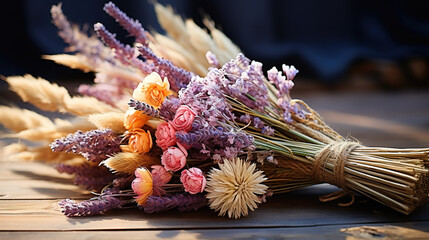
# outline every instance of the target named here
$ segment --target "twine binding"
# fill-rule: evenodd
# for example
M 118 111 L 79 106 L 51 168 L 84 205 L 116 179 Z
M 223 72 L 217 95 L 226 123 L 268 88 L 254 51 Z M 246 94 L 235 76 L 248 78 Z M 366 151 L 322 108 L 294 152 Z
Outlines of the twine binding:
M 332 201 L 341 198 L 345 196 L 350 195 L 351 201 L 347 203 L 339 203 L 338 206 L 349 206 L 353 204 L 355 199 L 354 193 L 347 188 L 344 169 L 347 163 L 348 158 L 350 153 L 358 147 L 362 146 L 360 143 L 351 141 L 340 141 L 338 142 L 333 142 L 324 147 L 315 157 L 315 160 L 313 170 L 313 175 L 315 179 L 321 182 L 326 182 L 342 188 L 342 190 L 329 194 L 319 197 L 319 201 L 325 202 Z

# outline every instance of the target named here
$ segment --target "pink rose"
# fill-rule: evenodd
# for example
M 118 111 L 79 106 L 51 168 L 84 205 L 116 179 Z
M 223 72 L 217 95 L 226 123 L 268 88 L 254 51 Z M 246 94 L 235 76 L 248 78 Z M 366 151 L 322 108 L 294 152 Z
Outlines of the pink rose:
M 179 148 L 177 147 L 170 147 L 165 151 L 164 152 L 161 158 L 161 162 L 164 166 L 166 170 L 175 172 L 181 169 L 185 166 L 186 162 L 187 152 L 184 148 L 179 146 Z
M 176 144 L 176 138 L 175 134 L 176 132 L 172 125 L 169 123 L 161 123 L 158 127 L 155 133 L 156 141 L 157 145 L 163 149 L 165 151 L 167 148 Z
M 181 131 L 189 132 L 192 128 L 192 124 L 196 115 L 194 111 L 187 106 L 183 105 L 177 109 L 174 119 L 171 123 L 171 125 L 178 131 L 183 130 Z
M 187 170 L 186 169 L 181 172 L 181 177 L 180 179 L 183 184 L 185 191 L 190 193 L 191 194 L 195 194 L 203 192 L 206 185 L 206 179 L 203 174 L 201 170 L 198 168 L 193 167 Z

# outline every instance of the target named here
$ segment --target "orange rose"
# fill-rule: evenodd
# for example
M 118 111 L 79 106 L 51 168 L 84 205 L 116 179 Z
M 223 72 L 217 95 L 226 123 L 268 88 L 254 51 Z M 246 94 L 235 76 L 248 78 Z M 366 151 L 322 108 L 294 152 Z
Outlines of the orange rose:
M 140 111 L 134 110 L 133 108 L 129 108 L 125 114 L 124 121 L 124 125 L 127 130 L 130 130 L 143 127 L 147 122 L 150 118 L 149 116 Z
M 153 71 L 152 73 L 144 78 L 144 79 L 133 92 L 133 99 L 144 102 L 158 109 L 163 102 L 166 96 L 171 94 L 170 87 L 167 77 L 162 80 L 159 74 Z
M 152 147 L 153 144 L 151 135 L 149 131 L 146 132 L 142 129 L 133 129 L 130 133 L 131 133 L 131 135 L 129 139 L 129 144 L 124 146 L 125 145 L 121 146 L 122 151 L 131 152 L 135 152 L 141 154 L 149 152 Z

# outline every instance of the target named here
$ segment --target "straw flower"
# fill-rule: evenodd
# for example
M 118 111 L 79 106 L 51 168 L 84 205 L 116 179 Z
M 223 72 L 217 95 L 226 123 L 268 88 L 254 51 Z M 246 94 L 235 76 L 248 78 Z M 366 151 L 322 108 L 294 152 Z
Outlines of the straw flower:
M 223 216 L 228 212 L 228 217 L 237 219 L 248 214 L 248 208 L 252 211 L 257 208 L 257 203 L 260 203 L 260 200 L 256 194 L 262 195 L 267 191 L 267 186 L 261 183 L 267 179 L 262 173 L 262 171 L 256 171 L 256 165 L 237 158 L 231 161 L 225 160 L 223 164 L 219 164 L 219 169 L 212 169 L 208 175 L 207 187 L 204 189 L 208 192 L 207 197 L 209 201 L 210 208 L 219 211 L 219 215 Z
M 163 81 L 157 72 L 153 72 L 144 78 L 143 82 L 139 83 L 138 87 L 134 90 L 133 95 L 133 99 L 144 102 L 156 108 L 160 107 L 164 100 L 166 96 L 171 94 L 169 81 L 166 77 Z
M 121 146 L 121 150 L 127 152 L 133 152 L 142 154 L 145 153 L 149 152 L 153 145 L 151 134 L 148 129 L 146 133 L 143 129 L 135 129 L 130 132 L 131 135 L 129 139 L 129 144 L 127 145 L 123 145 Z
M 138 195 L 139 196 L 135 197 L 136 201 L 139 205 L 143 205 L 146 201 L 148 197 L 152 195 L 153 191 L 153 182 L 151 174 L 146 168 L 138 168 L 135 170 L 135 174 L 136 178 L 133 180 L 132 184 L 132 188 L 134 192 L 134 193 Z

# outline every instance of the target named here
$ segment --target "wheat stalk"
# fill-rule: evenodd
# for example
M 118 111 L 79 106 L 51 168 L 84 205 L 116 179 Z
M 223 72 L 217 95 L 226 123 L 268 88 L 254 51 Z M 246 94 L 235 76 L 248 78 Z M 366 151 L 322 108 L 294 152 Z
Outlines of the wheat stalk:
M 124 114 L 122 113 L 112 112 L 109 112 L 105 113 L 95 114 L 89 115 L 88 120 L 95 125 L 98 129 L 103 129 L 108 128 L 118 133 L 122 133 L 126 131 L 126 130 L 123 123 L 124 118 Z
M 95 126 L 85 118 L 77 118 L 72 121 L 57 119 L 53 126 L 44 126 L 33 128 L 28 129 L 12 134 L 7 134 L 3 136 L 10 137 L 28 140 L 33 141 L 48 141 L 50 142 L 57 138 L 65 137 L 68 134 L 73 133 L 79 130 L 83 131 L 87 131 L 95 128 Z
M 115 172 L 132 174 L 139 167 L 143 167 L 150 168 L 151 165 L 159 164 L 159 160 L 156 159 L 148 155 L 129 152 L 121 152 L 105 160 L 101 163 L 107 167 L 112 171 Z
M 39 126 L 50 127 L 54 125 L 50 119 L 30 110 L 22 109 L 14 107 L 0 106 L 0 123 L 11 131 L 18 132 L 32 128 L 41 127 Z
M 84 55 L 78 54 L 70 55 L 72 54 L 57 54 L 55 55 L 43 55 L 42 58 L 45 59 L 53 61 L 58 64 L 60 64 L 68 67 L 73 69 L 77 69 L 81 70 L 85 72 L 90 72 L 95 71 L 95 66 L 88 61 L 86 57 Z

